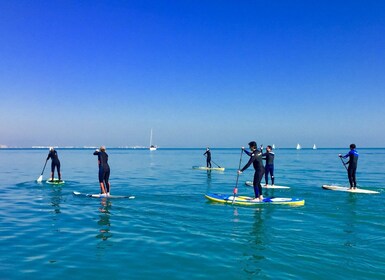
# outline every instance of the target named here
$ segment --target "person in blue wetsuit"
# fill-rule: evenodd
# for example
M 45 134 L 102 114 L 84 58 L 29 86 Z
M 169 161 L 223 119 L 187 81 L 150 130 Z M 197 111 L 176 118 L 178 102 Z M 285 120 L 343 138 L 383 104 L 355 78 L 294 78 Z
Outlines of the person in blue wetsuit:
M 265 169 L 263 165 L 262 158 L 262 151 L 258 150 L 257 147 L 257 143 L 254 141 L 252 141 L 248 144 L 251 152 L 246 151 L 242 146 L 242 150 L 251 157 L 244 167 L 240 170 L 238 170 L 238 174 L 240 174 L 246 170 L 252 163 L 255 171 L 253 181 L 253 185 L 255 196 L 255 200 L 262 201 L 263 199 L 261 182 L 264 172 L 265 174 Z
M 349 165 L 347 169 L 348 173 L 348 177 L 350 185 L 350 189 L 356 189 L 357 184 L 356 183 L 356 172 L 359 154 L 358 153 L 356 150 L 356 146 L 355 144 L 351 144 L 350 147 L 350 151 L 344 156 L 343 157 L 340 153 L 339 156 L 339 157 L 344 158 L 349 158 L 348 162 L 344 163 Z
M 99 151 L 98 149 L 92 154 L 98 156 L 98 158 L 99 174 L 98 174 L 100 186 L 101 194 L 103 194 L 107 196 L 109 196 L 110 192 L 110 184 L 109 180 L 110 172 L 110 168 L 108 162 L 108 153 L 107 155 L 105 146 L 101 146 Z
M 266 148 L 266 153 L 263 153 L 262 156 L 265 161 L 266 159 L 265 168 L 265 184 L 267 187 L 268 183 L 268 176 L 270 172 L 271 181 L 273 182 L 270 184 L 274 185 L 274 159 L 275 155 L 273 151 L 272 150 L 272 146 L 268 145 Z
M 211 162 L 211 152 L 208 146 L 206 150 L 206 151 L 203 155 L 207 156 L 206 157 L 206 165 L 209 169 L 210 168 L 212 167 Z
M 54 174 L 55 168 L 56 168 L 58 175 L 58 180 L 61 181 L 60 160 L 59 162 L 57 151 L 52 147 L 49 148 L 49 153 L 46 160 L 48 161 L 51 157 L 51 182 L 54 181 Z

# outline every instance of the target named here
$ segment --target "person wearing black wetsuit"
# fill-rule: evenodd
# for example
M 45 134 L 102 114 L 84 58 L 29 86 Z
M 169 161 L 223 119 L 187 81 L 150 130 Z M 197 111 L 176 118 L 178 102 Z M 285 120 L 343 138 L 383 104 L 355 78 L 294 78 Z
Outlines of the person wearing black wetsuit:
M 49 181 L 54 181 L 54 176 L 55 166 L 58 174 L 58 180 L 61 181 L 60 160 L 59 162 L 59 160 L 57 152 L 53 147 L 50 147 L 49 152 L 49 153 L 46 160 L 48 161 L 51 157 L 51 180 Z
M 207 156 L 206 157 L 206 166 L 209 168 L 213 167 L 211 165 L 211 152 L 209 148 L 207 147 L 206 151 L 203 155 Z
M 254 170 L 255 170 L 253 182 L 253 186 L 255 195 L 255 199 L 259 199 L 261 202 L 263 198 L 261 182 L 263 175 L 265 171 L 262 160 L 262 151 L 258 150 L 257 149 L 257 143 L 254 141 L 250 141 L 249 145 L 251 152 L 246 151 L 243 147 L 242 150 L 251 157 L 244 167 L 240 170 L 238 170 L 238 174 L 240 174 L 244 171 L 252 164 L 253 164 Z
M 350 185 L 350 189 L 356 189 L 357 184 L 356 183 L 356 172 L 359 154 L 358 153 L 356 150 L 356 146 L 355 144 L 351 144 L 350 147 L 350 151 L 344 156 L 343 157 L 340 153 L 339 156 L 340 157 L 345 158 L 349 158 L 348 162 L 345 164 L 348 164 L 348 168 L 347 169 L 348 173 L 348 177 Z
M 110 184 L 109 180 L 110 172 L 110 168 L 108 164 L 108 155 L 105 151 L 107 149 L 103 146 L 101 146 L 99 152 L 98 148 L 93 154 L 98 156 L 98 158 L 99 174 L 98 174 L 101 192 L 101 194 L 109 195 L 110 191 Z
M 272 150 L 272 146 L 268 145 L 266 149 L 266 153 L 263 153 L 262 155 L 264 160 L 266 160 L 265 167 L 265 184 L 267 187 L 268 183 L 268 176 L 270 172 L 271 182 L 272 180 L 272 185 L 274 185 L 274 159 L 275 155 L 273 151 Z

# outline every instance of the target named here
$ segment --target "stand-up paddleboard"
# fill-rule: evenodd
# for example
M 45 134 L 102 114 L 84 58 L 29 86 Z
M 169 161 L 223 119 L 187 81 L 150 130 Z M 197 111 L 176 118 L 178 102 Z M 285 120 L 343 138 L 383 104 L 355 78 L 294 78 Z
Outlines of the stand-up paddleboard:
M 205 195 L 205 196 L 208 200 L 216 202 L 232 204 L 237 205 L 244 205 L 248 206 L 268 204 L 283 204 L 297 206 L 303 205 L 305 204 L 305 200 L 304 199 L 296 198 L 265 198 L 261 201 L 257 201 L 253 199 L 255 198 L 244 196 L 236 196 L 235 199 L 233 195 L 219 194 L 218 194 L 210 193 Z
M 347 192 L 358 193 L 373 194 L 377 194 L 380 192 L 376 191 L 369 190 L 357 188 L 355 189 L 351 189 L 347 187 L 340 186 L 328 185 L 323 185 L 322 188 L 327 190 L 340 191 Z
M 118 195 L 111 195 L 107 196 L 104 194 L 90 194 L 82 193 L 75 191 L 73 191 L 73 193 L 75 196 L 79 196 L 95 198 L 102 198 L 115 199 L 119 198 L 120 199 L 133 199 L 136 197 L 131 195 L 126 196 Z
M 225 171 L 225 168 L 223 167 L 214 167 L 208 168 L 210 167 L 196 166 L 191 167 L 194 169 L 203 170 L 208 170 L 221 171 Z
M 65 183 L 65 182 L 64 180 L 60 180 L 56 178 L 54 178 L 54 180 L 49 179 L 47 180 L 46 181 L 47 184 L 60 185 Z
M 291 188 L 287 186 L 271 185 L 270 184 L 268 185 L 260 184 L 262 185 L 262 188 L 273 189 L 288 189 Z M 249 186 L 253 186 L 253 182 L 251 181 L 247 181 L 246 180 L 245 185 Z

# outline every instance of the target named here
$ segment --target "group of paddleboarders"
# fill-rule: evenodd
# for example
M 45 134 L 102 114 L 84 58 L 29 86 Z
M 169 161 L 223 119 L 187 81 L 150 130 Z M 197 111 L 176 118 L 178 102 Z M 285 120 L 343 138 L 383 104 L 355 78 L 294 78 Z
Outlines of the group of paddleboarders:
M 260 149 L 257 149 L 257 144 L 254 140 L 248 143 L 251 152 L 247 151 L 243 146 L 242 151 L 246 153 L 250 158 L 246 165 L 242 169 L 238 170 L 238 174 L 240 174 L 246 170 L 252 163 L 255 170 L 253 180 L 253 187 L 255 196 L 254 200 L 259 201 L 263 201 L 262 188 L 261 182 L 264 175 L 265 177 L 265 185 L 268 186 L 268 177 L 270 173 L 272 184 L 274 186 L 274 159 L 275 155 L 270 145 L 268 145 L 266 149 L 266 153 L 263 153 L 263 145 L 260 146 Z M 267 160 L 264 167 L 262 160 Z
M 110 184 L 109 180 L 110 172 L 110 168 L 108 162 L 108 156 L 105 146 L 101 146 L 100 149 L 96 149 L 93 155 L 98 155 L 98 161 L 99 171 L 98 175 L 100 186 L 100 192 L 102 195 L 109 196 L 110 192 Z M 57 151 L 52 147 L 50 147 L 48 156 L 46 160 L 51 159 L 51 178 L 49 181 L 50 183 L 55 181 L 54 177 L 55 167 L 58 175 L 58 182 L 61 182 L 60 160 L 59 160 Z
M 250 152 L 246 150 L 242 146 L 242 151 L 247 154 L 250 158 L 246 165 L 242 169 L 238 170 L 238 174 L 240 174 L 253 164 L 253 166 L 255 171 L 253 181 L 253 186 L 256 200 L 261 201 L 263 200 L 261 181 L 264 175 L 265 177 L 265 185 L 268 186 L 269 174 L 271 178 L 272 184 L 274 186 L 274 159 L 275 155 L 272 150 L 272 146 L 268 145 L 266 149 L 266 153 L 263 153 L 263 145 L 260 146 L 260 149 L 257 149 L 257 144 L 254 140 L 248 143 L 250 150 Z M 211 153 L 209 147 L 204 154 L 202 154 L 206 156 L 206 164 L 208 168 L 211 168 Z M 262 160 L 267 160 L 264 167 Z
M 275 155 L 272 150 L 272 146 L 268 145 L 264 154 L 263 151 L 263 145 L 260 146 L 260 149 L 257 148 L 257 144 L 254 140 L 248 143 L 250 151 L 245 150 L 242 146 L 242 151 L 247 154 L 250 158 L 248 162 L 242 168 L 237 171 L 238 175 L 243 173 L 246 169 L 253 165 L 254 169 L 253 186 L 255 196 L 254 201 L 262 201 L 263 199 L 261 182 L 264 174 L 265 176 L 265 185 L 268 186 L 268 178 L 270 173 L 271 181 L 272 185 L 274 185 L 274 159 Z M 339 155 L 345 167 L 348 163 L 347 171 L 350 185 L 350 189 L 356 189 L 357 186 L 356 181 L 356 172 L 359 153 L 356 151 L 356 147 L 355 143 L 350 145 L 350 150 L 345 156 Z M 207 157 L 211 159 L 211 154 L 208 147 L 204 155 L 208 154 Z M 348 162 L 345 163 L 341 158 L 349 158 Z M 267 160 L 265 166 L 263 164 L 263 160 Z
M 270 174 L 272 185 L 274 185 L 274 161 L 275 155 L 270 145 L 267 146 L 266 153 L 263 153 L 263 146 L 262 144 L 258 150 L 256 141 L 252 141 L 248 143 L 250 152 L 246 150 L 242 146 L 242 152 L 246 153 L 250 158 L 248 162 L 244 166 L 244 167 L 238 170 L 238 175 L 241 174 L 253 164 L 254 169 L 253 186 L 255 196 L 255 200 L 262 201 L 263 199 L 261 181 L 264 174 L 265 178 L 265 185 L 268 186 L 268 175 Z M 99 171 L 98 175 L 100 187 L 100 192 L 102 195 L 109 196 L 110 192 L 110 184 L 109 180 L 110 174 L 110 168 L 108 162 L 108 155 L 105 146 L 101 146 L 100 149 L 96 149 L 93 155 L 98 155 L 98 161 Z M 346 155 L 338 154 L 345 167 L 348 163 L 347 171 L 350 185 L 350 189 L 356 189 L 357 185 L 356 180 L 356 173 L 359 154 L 356 150 L 356 145 L 351 143 L 350 150 Z M 61 182 L 60 160 L 59 160 L 57 151 L 51 146 L 46 161 L 51 160 L 51 182 L 54 182 L 54 172 L 56 167 L 58 175 L 58 181 Z M 206 163 L 208 168 L 211 168 L 211 152 L 208 146 L 204 154 L 206 157 Z M 350 158 L 346 163 L 341 158 Z M 265 166 L 263 164 L 263 160 L 267 160 Z

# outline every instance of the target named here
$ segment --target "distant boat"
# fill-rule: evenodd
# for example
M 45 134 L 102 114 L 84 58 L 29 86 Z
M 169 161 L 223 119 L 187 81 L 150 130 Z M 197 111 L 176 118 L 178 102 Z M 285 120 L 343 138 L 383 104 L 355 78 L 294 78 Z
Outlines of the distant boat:
M 317 148 L 315 144 L 313 146 L 313 150 L 316 150 Z
M 150 151 L 154 151 L 158 149 L 157 148 L 156 146 L 152 144 L 152 137 L 153 135 L 152 130 L 151 128 L 150 141 L 150 145 L 149 149 Z
M 297 150 L 300 150 L 301 149 L 301 145 L 298 143 L 296 147 Z
M 275 149 L 275 145 L 273 143 L 272 148 Z

